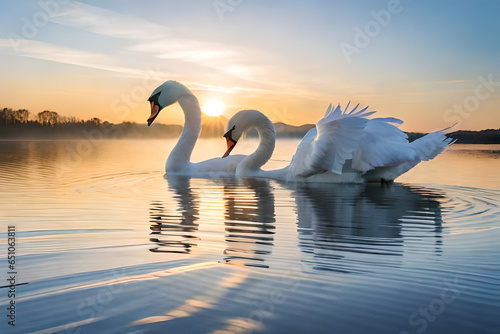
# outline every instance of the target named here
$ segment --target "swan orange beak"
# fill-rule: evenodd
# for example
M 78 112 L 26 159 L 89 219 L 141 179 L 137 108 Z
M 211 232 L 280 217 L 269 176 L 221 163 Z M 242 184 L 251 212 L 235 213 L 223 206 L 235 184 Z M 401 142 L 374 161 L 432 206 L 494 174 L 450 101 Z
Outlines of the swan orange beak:
M 223 137 L 227 138 L 226 139 L 227 145 L 227 149 L 222 158 L 224 158 L 228 156 L 234 148 L 237 142 L 236 140 L 232 139 L 232 132 L 235 128 L 233 125 L 233 128 L 225 133 Z
M 237 142 L 232 140 L 229 135 L 227 138 L 226 136 L 227 145 L 227 149 L 223 156 L 221 157 L 223 158 L 227 157 L 231 152 L 234 148 Z
M 147 121 L 148 122 L 148 126 L 150 126 L 158 115 L 160 111 L 160 107 L 152 101 L 151 102 L 151 114 Z

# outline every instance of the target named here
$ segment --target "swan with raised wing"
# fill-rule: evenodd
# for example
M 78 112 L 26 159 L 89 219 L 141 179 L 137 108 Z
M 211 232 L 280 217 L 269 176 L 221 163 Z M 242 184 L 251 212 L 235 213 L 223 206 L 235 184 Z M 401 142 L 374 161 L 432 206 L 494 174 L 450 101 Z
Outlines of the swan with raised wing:
M 227 143 L 227 150 L 223 157 L 228 157 L 243 133 L 252 128 L 256 128 L 261 142 L 255 152 L 242 160 L 236 168 L 236 177 L 264 177 L 290 181 L 335 182 L 369 182 L 392 181 L 422 161 L 431 160 L 453 142 L 443 133 L 447 129 L 431 133 L 410 143 L 406 134 L 395 126 L 404 123 L 397 118 L 367 118 L 376 112 L 367 111 L 368 107 L 356 112 L 359 105 L 348 112 L 349 103 L 343 111 L 340 106 L 335 107 L 329 106 L 323 118 L 318 121 L 315 127 L 308 131 L 300 143 L 289 165 L 283 169 L 267 171 L 260 168 L 271 158 L 275 145 L 276 133 L 272 122 L 263 114 L 256 110 L 243 110 L 234 115 L 228 122 L 225 136 Z
M 158 116 L 162 109 L 178 102 L 183 110 L 185 118 L 184 128 L 176 145 L 171 152 L 166 162 L 165 168 L 166 174 L 190 175 L 188 176 L 203 177 L 234 176 L 237 164 L 246 156 L 242 155 L 235 155 L 231 159 L 213 158 L 202 162 L 194 163 L 190 161 L 192 152 L 201 131 L 201 111 L 198 100 L 190 90 L 185 86 L 175 81 L 167 81 L 154 90 L 148 100 L 151 106 L 151 114 L 147 121 L 149 127 Z

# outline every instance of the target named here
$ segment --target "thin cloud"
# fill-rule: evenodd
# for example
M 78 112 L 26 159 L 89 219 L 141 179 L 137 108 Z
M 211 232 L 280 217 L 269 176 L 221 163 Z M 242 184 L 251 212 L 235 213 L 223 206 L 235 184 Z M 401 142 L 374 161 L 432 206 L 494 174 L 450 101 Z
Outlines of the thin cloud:
M 167 59 L 193 64 L 223 73 L 228 76 L 233 83 L 232 87 L 216 86 L 195 82 L 185 82 L 199 90 L 207 90 L 232 94 L 237 91 L 260 95 L 274 95 L 305 98 L 311 100 L 329 100 L 330 96 L 322 92 L 306 88 L 296 83 L 275 81 L 279 77 L 279 62 L 270 54 L 244 46 L 232 45 L 229 50 L 226 45 L 216 42 L 175 36 L 169 27 L 153 23 L 143 19 L 118 13 L 114 11 L 77 2 L 72 2 L 62 7 L 61 11 L 49 19 L 54 23 L 109 37 L 129 40 L 131 44 L 124 47 L 122 51 L 135 53 L 139 57 L 154 63 L 154 59 Z M 124 75 L 143 78 L 145 74 L 145 70 L 127 66 L 116 66 L 120 61 L 119 57 L 85 52 L 36 41 L 30 41 L 30 48 L 24 48 L 20 53 L 24 56 L 109 71 Z M 175 76 L 164 74 L 165 79 L 175 79 Z
M 141 69 L 112 65 L 116 63 L 114 57 L 110 56 L 83 51 L 34 40 L 23 40 L 18 41 L 17 54 L 22 56 L 78 66 L 97 69 L 135 77 L 144 78 L 147 74 L 144 69 Z M 0 47 L 11 51 L 11 42 L 7 39 L 0 39 Z
M 169 27 L 153 23 L 140 18 L 124 15 L 110 10 L 89 5 L 78 2 L 72 2 L 63 8 L 58 14 L 51 18 L 51 22 L 106 36 L 129 40 L 131 44 L 124 47 L 124 51 L 140 54 L 145 54 L 149 57 L 159 59 L 168 59 L 191 63 L 213 70 L 218 71 L 236 79 L 243 80 L 239 86 L 252 82 L 271 88 L 269 76 L 277 66 L 266 65 L 273 57 L 268 54 L 241 46 L 232 45 L 230 50 L 225 44 L 209 41 L 176 36 Z M 265 65 L 254 65 L 257 63 Z
M 86 31 L 117 38 L 140 40 L 160 38 L 170 35 L 170 29 L 164 26 L 152 23 L 148 21 L 131 16 L 120 14 L 114 11 L 77 2 L 72 2 L 62 7 L 61 11 L 50 18 L 52 22 Z

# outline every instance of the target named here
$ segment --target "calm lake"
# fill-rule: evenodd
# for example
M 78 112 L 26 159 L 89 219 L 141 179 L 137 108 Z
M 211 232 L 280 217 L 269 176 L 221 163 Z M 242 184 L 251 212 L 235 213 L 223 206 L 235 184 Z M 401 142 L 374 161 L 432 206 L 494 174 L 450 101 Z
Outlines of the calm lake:
M 497 333 L 500 326 L 500 145 L 455 145 L 432 161 L 422 163 L 389 186 L 373 185 L 298 184 L 259 179 L 192 179 L 180 177 L 164 177 L 164 163 L 176 140 L 107 140 L 103 141 L 0 141 L 0 245 L 4 259 L 8 252 L 8 226 L 16 230 L 15 263 L 12 269 L 5 259 L 1 262 L 0 280 L 1 333 L 451 333 Z M 198 141 L 192 160 L 198 161 L 224 154 L 226 142 L 221 138 Z M 265 166 L 269 169 L 287 166 L 299 140 L 279 140 L 273 159 Z M 257 145 L 255 138 L 239 142 L 234 153 L 250 153 Z M 8 324 L 9 304 L 15 299 L 15 327 Z M 9 297 L 9 272 L 15 272 L 15 298 Z

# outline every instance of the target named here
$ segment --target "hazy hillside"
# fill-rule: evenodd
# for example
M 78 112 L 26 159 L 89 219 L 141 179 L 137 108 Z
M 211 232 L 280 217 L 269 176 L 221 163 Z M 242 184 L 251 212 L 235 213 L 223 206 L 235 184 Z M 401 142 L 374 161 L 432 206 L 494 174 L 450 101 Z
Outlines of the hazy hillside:
M 224 135 L 226 127 L 228 120 L 225 116 L 208 116 L 202 113 L 202 126 L 201 137 L 221 137 Z
M 315 127 L 315 125 L 313 124 L 307 124 L 299 126 L 296 126 L 288 125 L 284 123 L 278 122 L 279 123 L 274 123 L 274 124 L 277 134 L 278 137 L 302 137 L 311 129 Z

